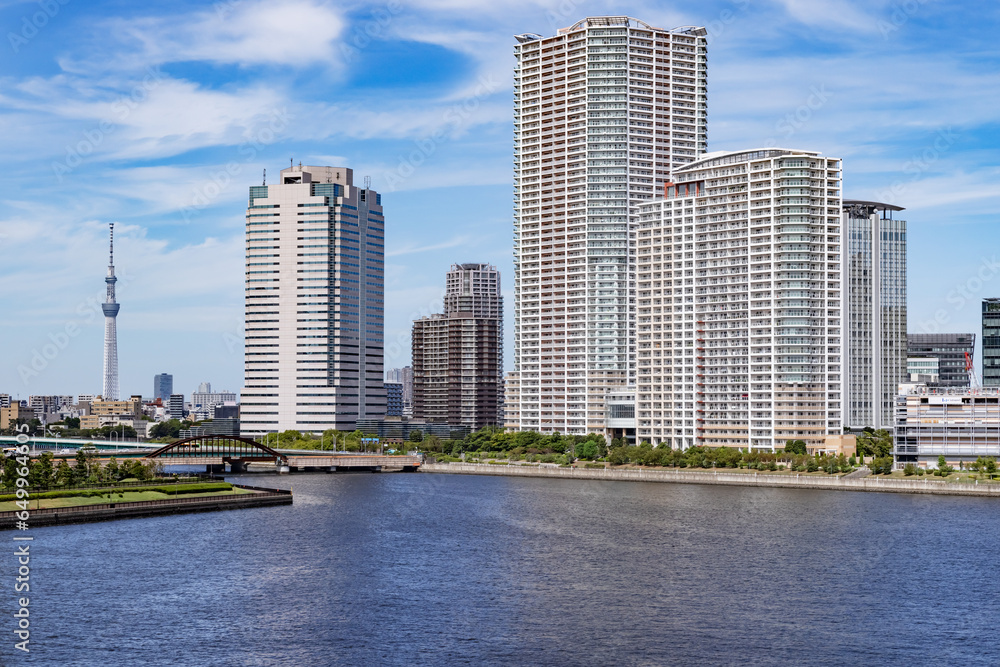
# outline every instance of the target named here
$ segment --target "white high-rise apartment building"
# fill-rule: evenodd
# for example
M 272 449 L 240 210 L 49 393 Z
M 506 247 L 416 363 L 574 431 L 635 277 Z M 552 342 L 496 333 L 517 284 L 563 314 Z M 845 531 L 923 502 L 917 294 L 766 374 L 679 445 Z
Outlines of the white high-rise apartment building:
M 841 160 L 806 151 L 764 149 L 707 154 L 676 172 L 663 197 L 638 206 L 637 271 L 637 312 L 638 366 L 636 409 L 638 440 L 681 448 L 702 445 L 770 450 L 783 447 L 787 440 L 802 439 L 810 445 L 822 445 L 825 436 L 842 432 L 842 228 Z
M 843 266 L 846 311 L 843 336 L 845 343 L 847 376 L 844 385 L 845 425 L 854 428 L 894 429 L 898 384 L 908 382 L 907 353 L 906 221 L 893 218 L 893 213 L 903 211 L 901 207 L 878 202 L 843 200 L 843 220 L 845 259 Z
M 514 157 L 515 369 L 506 379 L 506 425 L 512 429 L 579 434 L 605 431 L 604 399 L 607 388 L 625 385 L 634 378 L 635 339 L 631 324 L 634 307 L 634 228 L 630 227 L 630 208 L 659 194 L 670 173 L 707 150 L 707 98 L 706 30 L 694 26 L 665 31 L 629 17 L 590 17 L 547 37 L 528 33 L 516 36 L 514 84 Z
M 371 189 L 355 187 L 351 168 L 299 166 L 282 170 L 279 184 L 251 186 L 246 221 L 245 385 L 241 402 L 241 431 L 245 436 L 292 429 L 317 433 L 327 429 L 354 430 L 358 419 L 383 417 L 386 409 L 386 395 L 383 383 L 384 281 L 384 221 L 380 195 Z

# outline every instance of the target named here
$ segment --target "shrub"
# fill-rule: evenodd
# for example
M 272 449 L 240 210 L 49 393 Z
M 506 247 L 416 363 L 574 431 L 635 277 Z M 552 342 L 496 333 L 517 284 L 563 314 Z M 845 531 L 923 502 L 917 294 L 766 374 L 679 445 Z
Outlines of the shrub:
M 917 467 L 912 463 L 908 463 L 904 466 L 903 471 L 905 476 L 910 476 L 915 475 L 917 471 Z

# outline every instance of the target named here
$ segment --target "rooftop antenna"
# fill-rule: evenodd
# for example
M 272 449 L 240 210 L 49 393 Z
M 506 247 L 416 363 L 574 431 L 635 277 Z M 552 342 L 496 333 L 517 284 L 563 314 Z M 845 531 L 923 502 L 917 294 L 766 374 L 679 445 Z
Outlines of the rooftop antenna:
M 263 173 L 262 185 L 266 185 L 266 168 L 264 168 Z
M 369 176 L 365 176 L 364 179 L 365 187 L 366 191 L 371 189 L 371 177 Z
M 294 168 L 294 162 L 293 158 L 290 158 L 290 169 Z

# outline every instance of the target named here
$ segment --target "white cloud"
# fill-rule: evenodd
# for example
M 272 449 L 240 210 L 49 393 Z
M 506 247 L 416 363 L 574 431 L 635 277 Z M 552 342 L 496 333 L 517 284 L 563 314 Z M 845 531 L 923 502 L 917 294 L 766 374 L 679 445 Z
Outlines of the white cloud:
M 340 56 L 335 44 L 344 27 L 344 19 L 329 6 L 308 0 L 286 0 L 281 3 L 237 1 L 231 2 L 216 2 L 212 11 L 177 16 L 113 21 L 110 26 L 111 32 L 136 45 L 144 61 L 156 63 L 200 61 L 219 64 L 304 66 L 316 63 L 337 64 Z

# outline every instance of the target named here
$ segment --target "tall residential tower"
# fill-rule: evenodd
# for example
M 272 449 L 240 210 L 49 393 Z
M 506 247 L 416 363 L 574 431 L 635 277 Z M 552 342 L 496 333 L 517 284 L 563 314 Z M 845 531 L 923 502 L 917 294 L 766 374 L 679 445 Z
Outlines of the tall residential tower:
M 368 187 L 355 187 L 351 168 L 300 166 L 282 169 L 279 184 L 251 186 L 246 221 L 245 386 L 242 392 L 241 429 L 244 436 L 293 429 L 303 431 L 354 430 L 358 419 L 383 417 L 387 406 L 383 378 L 384 286 L 384 221 L 380 195 Z
M 514 83 L 514 243 L 515 289 L 514 370 L 507 380 L 506 425 L 512 429 L 581 434 L 605 431 L 604 399 L 607 389 L 628 384 L 635 374 L 634 289 L 634 231 L 629 213 L 634 206 L 659 194 L 669 175 L 707 149 L 707 98 L 706 29 L 693 26 L 664 31 L 630 17 L 588 17 L 551 37 L 525 33 L 516 37 Z
M 826 435 L 842 433 L 841 161 L 812 151 L 759 149 L 744 151 L 711 153 L 675 172 L 674 182 L 665 187 L 665 197 L 640 205 L 637 245 L 637 300 L 638 368 L 636 405 L 637 439 L 679 448 L 698 446 L 745 448 L 770 451 L 798 438 L 815 447 L 823 446 Z
M 102 305 L 102 309 L 105 316 L 105 329 L 102 398 L 107 401 L 116 401 L 119 397 L 119 384 L 117 346 L 116 319 L 120 306 L 116 301 L 115 286 L 117 279 L 114 272 L 113 255 L 113 231 L 114 223 L 110 223 L 109 230 L 109 264 L 106 279 L 106 301 Z
M 413 414 L 415 418 L 475 429 L 503 424 L 503 355 L 502 298 L 500 288 L 500 275 L 496 267 L 486 264 L 468 263 L 453 265 L 446 276 L 445 313 L 422 318 L 414 322 L 412 337 L 413 371 Z

